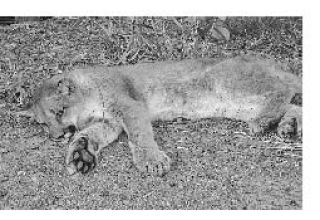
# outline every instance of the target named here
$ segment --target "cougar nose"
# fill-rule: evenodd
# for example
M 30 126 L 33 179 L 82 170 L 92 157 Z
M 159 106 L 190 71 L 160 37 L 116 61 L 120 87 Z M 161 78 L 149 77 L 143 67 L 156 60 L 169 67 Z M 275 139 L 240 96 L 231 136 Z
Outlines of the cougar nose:
M 77 129 L 76 126 L 72 124 L 73 125 L 70 125 L 63 129 L 64 133 L 69 133 L 74 134 L 75 133 Z

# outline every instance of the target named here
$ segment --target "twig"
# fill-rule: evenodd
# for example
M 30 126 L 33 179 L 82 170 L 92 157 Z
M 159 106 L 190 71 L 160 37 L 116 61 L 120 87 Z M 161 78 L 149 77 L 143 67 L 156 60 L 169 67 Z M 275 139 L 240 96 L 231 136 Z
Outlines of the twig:
M 181 24 L 177 19 L 173 17 L 172 19 L 175 24 L 182 30 L 183 30 L 183 26 Z
M 17 117 L 21 117 L 22 116 L 32 118 L 34 117 L 34 114 L 28 111 L 21 111 L 17 112 L 9 112 L 9 114 Z

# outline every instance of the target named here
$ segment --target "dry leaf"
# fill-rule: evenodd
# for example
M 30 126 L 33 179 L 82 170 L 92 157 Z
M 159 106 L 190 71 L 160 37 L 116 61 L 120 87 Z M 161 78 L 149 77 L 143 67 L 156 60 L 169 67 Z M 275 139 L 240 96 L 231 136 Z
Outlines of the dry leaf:
M 226 28 L 218 26 L 217 26 L 213 28 L 212 28 L 211 32 L 212 36 L 213 37 L 218 40 L 223 40 L 228 41 L 230 38 L 230 33 Z

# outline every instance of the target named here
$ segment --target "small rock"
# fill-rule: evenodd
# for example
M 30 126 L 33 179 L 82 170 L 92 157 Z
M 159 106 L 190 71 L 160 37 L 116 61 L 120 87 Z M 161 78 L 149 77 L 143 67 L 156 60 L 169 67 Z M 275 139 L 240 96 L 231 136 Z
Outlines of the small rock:
M 18 171 L 17 174 L 19 176 L 27 174 L 24 172 L 26 171 Z
M 0 189 L 0 199 L 4 197 L 8 194 L 8 191 L 4 189 Z
M 0 153 L 8 153 L 10 151 L 8 149 L 4 148 L 0 148 Z
M 9 178 L 5 176 L 0 176 L 0 183 L 5 182 L 9 180 Z

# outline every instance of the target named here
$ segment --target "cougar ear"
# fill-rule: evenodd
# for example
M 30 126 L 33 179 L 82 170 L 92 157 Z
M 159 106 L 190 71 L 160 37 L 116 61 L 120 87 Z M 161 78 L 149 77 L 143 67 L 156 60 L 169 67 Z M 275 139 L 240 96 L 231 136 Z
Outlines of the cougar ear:
M 30 102 L 28 103 L 24 106 L 22 107 L 20 111 L 14 112 L 14 114 L 18 116 L 22 116 L 30 118 L 34 117 L 33 104 Z

